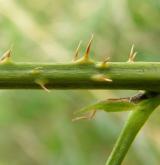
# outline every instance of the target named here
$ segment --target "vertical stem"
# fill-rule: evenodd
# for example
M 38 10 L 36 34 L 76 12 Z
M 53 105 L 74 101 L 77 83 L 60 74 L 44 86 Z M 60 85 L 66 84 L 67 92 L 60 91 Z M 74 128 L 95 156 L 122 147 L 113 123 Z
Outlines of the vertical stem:
M 129 116 L 129 117 L 124 127 L 121 132 L 119 137 L 110 155 L 105 165 L 120 165 L 122 162 L 125 156 L 131 145 L 137 134 L 141 128 L 147 120 L 156 107 L 159 105 L 160 101 L 158 98 L 152 98 L 148 99 L 139 103 L 135 111 L 134 109 Z

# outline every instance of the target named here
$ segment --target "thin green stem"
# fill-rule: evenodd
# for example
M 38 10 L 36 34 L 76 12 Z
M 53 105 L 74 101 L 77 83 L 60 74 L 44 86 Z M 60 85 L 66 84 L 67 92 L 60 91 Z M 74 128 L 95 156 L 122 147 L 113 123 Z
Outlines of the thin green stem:
M 133 141 L 141 128 L 147 120 L 156 107 L 160 104 L 160 102 L 159 98 L 151 98 L 144 101 L 143 101 L 138 105 L 136 110 L 132 111 L 117 141 L 106 163 L 106 165 L 120 165 L 122 162 Z
M 112 62 L 104 64 L 99 62 L 99 63 L 92 62 L 94 63 L 81 63 L 59 64 L 46 64 L 8 63 L 0 64 L 0 88 L 13 89 L 23 89 L 27 88 L 32 89 L 40 89 L 40 83 L 46 87 L 50 89 L 127 89 L 155 91 L 160 91 L 160 62 L 155 63 L 155 62 L 150 63 L 146 62 L 138 62 L 134 63 L 118 62 L 119 63 Z

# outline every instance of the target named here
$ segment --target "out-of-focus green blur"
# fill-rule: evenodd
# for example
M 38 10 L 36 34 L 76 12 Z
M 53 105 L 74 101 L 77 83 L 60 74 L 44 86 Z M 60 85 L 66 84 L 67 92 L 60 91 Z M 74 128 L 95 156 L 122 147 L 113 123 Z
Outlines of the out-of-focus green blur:
M 79 40 L 83 40 L 82 51 L 83 52 L 92 33 L 94 33 L 94 40 L 91 53 L 93 58 L 97 60 L 103 60 L 106 56 L 110 56 L 112 61 L 127 61 L 128 55 L 132 44 L 135 44 L 138 54 L 136 60 L 141 61 L 160 61 L 160 0 L 82 0 L 78 1 L 74 0 L 5 0 L 0 0 L 0 52 L 1 54 L 13 44 L 13 60 L 20 62 L 50 62 L 68 62 L 72 60 L 76 48 L 78 44 Z M 105 98 L 131 96 L 138 91 L 129 91 L 83 90 L 70 90 L 66 91 L 60 90 L 53 90 L 49 93 L 42 90 L 0 90 L 0 164 L 3 165 L 98 165 L 104 164 L 108 156 L 128 114 L 126 112 L 122 113 L 110 113 L 98 112 L 94 121 L 79 121 L 74 123 L 71 121 L 74 112 L 84 106 Z M 160 127 L 159 111 L 157 110 L 151 117 L 149 121 L 138 136 L 127 156 L 123 164 L 126 165 L 158 165 L 160 161 L 160 135 L 159 131 Z

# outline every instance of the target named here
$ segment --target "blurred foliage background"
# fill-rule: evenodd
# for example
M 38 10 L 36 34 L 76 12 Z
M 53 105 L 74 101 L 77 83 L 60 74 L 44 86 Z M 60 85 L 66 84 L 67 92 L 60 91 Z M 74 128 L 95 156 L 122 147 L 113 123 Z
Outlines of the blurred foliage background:
M 95 60 L 102 60 L 106 56 L 110 56 L 112 61 L 126 61 L 132 44 L 134 43 L 138 52 L 137 61 L 160 61 L 159 53 L 160 47 L 160 26 L 159 22 L 160 18 L 160 0 L 154 0 L 83 0 L 79 1 L 73 0 L 34 0 L 30 1 L 26 0 L 0 0 L 0 52 L 1 54 L 13 44 L 13 60 L 20 62 L 65 62 L 72 60 L 74 52 L 79 40 L 83 40 L 82 51 L 83 52 L 92 32 L 95 36 L 92 51 L 92 55 Z M 77 90 L 70 90 L 66 91 L 58 90 L 54 90 L 50 93 L 36 90 L 0 90 L 0 97 L 0 164 L 6 165 L 91 165 L 104 164 L 122 127 L 127 117 L 128 113 L 110 113 L 98 112 L 94 121 L 81 121 L 73 123 L 71 121 L 74 112 L 84 106 L 101 99 L 108 98 L 130 96 L 138 91 Z M 158 109 L 151 117 L 149 121 L 138 136 L 127 156 L 123 164 L 126 165 L 158 165 L 160 161 L 160 138 L 159 127 L 160 123 Z

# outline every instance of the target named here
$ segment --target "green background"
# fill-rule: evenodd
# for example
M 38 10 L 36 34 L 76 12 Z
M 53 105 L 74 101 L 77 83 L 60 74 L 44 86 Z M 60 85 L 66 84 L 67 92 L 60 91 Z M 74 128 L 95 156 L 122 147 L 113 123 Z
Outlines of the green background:
M 160 22 L 160 0 L 82 0 L 78 1 L 74 0 L 31 0 L 0 0 L 0 53 L 2 54 L 13 45 L 13 60 L 19 62 L 33 62 L 37 63 L 42 62 L 46 63 L 63 62 L 67 63 L 71 61 L 79 41 L 83 39 L 81 54 L 84 53 L 87 43 L 92 33 L 94 34 L 94 41 L 92 46 L 91 55 L 96 61 L 102 61 L 106 56 L 110 56 L 112 61 L 127 61 L 131 45 L 135 43 L 137 54 L 136 61 L 160 61 Z M 91 121 L 84 121 L 72 122 L 73 113 L 84 106 L 105 98 L 113 98 L 130 96 L 138 92 L 136 91 L 119 91 L 97 90 L 53 90 L 49 93 L 42 90 L 0 90 L 0 165 L 98 165 L 104 164 L 123 125 L 127 117 L 128 112 L 112 113 L 98 112 L 95 119 Z M 160 138 L 159 127 L 160 123 L 159 116 L 159 112 L 157 109 L 151 117 L 149 121 L 138 136 L 124 161 L 123 165 L 158 165 L 160 161 Z

